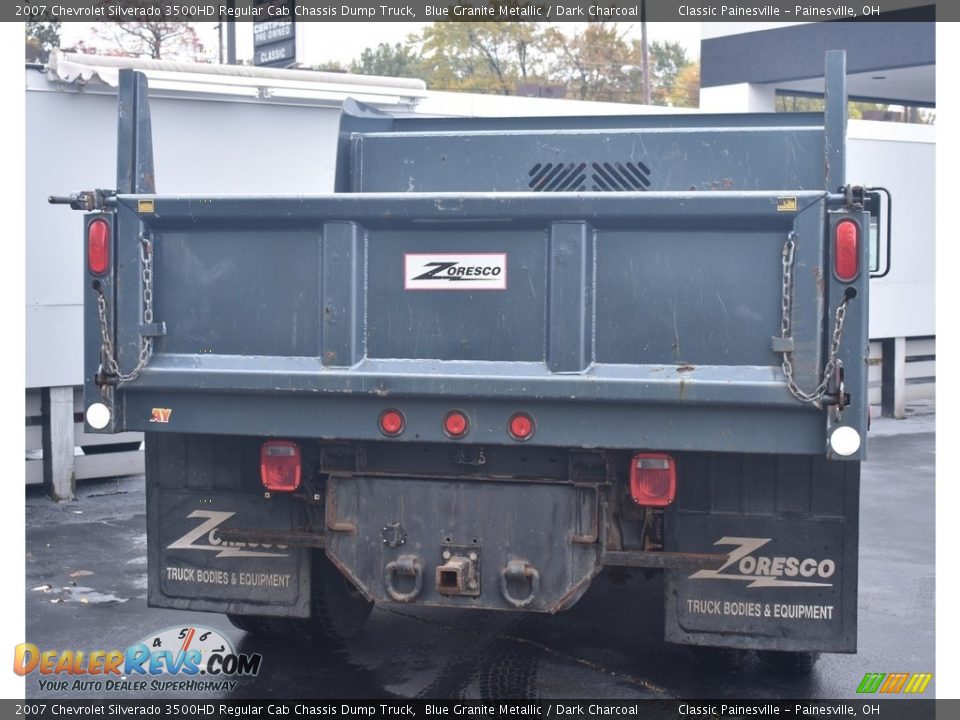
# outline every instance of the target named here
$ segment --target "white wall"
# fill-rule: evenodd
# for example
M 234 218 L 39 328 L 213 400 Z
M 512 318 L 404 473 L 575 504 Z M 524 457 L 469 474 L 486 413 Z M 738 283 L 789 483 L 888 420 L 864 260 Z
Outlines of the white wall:
M 753 22 L 726 21 L 722 22 L 701 22 L 701 38 L 707 39 L 767 30 L 795 25 L 810 24 L 806 22 Z
M 705 112 L 718 113 L 733 112 L 773 112 L 775 108 L 776 90 L 774 86 L 761 84 L 747 83 L 701 88 L 700 95 L 700 110 Z
M 887 277 L 870 281 L 870 338 L 935 335 L 935 178 L 936 128 L 931 126 L 851 120 L 848 124 L 847 177 L 851 183 L 887 187 L 893 195 L 893 228 L 891 270 Z
M 46 196 L 116 186 L 116 95 L 107 88 L 58 90 L 37 72 L 28 69 L 26 100 L 26 388 L 82 383 L 82 310 L 83 250 L 81 213 L 62 206 L 47 205 Z M 223 194 L 320 193 L 332 191 L 339 109 L 247 102 L 151 98 L 157 190 L 164 193 L 216 193 Z

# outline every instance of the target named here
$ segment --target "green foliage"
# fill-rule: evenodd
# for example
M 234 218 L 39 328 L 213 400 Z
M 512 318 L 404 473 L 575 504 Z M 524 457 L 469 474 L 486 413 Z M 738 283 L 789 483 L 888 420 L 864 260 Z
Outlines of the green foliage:
M 793 95 L 782 93 L 777 93 L 775 100 L 775 112 L 824 112 L 824 102 L 822 98 Z
M 621 102 L 643 102 L 642 72 L 635 70 L 643 65 L 640 43 L 627 38 L 628 27 L 617 23 L 597 22 L 557 25 L 535 22 L 478 22 L 465 20 L 432 23 L 402 43 L 384 44 L 367 48 L 349 65 L 352 73 L 422 78 L 431 89 L 503 94 L 507 95 L 547 88 L 569 98 Z M 656 105 L 695 106 L 699 93 L 699 66 L 689 60 L 683 47 L 677 42 L 653 42 L 649 47 L 651 100 Z
M 375 48 L 366 48 L 362 53 L 359 59 L 352 62 L 349 67 L 349 71 L 356 74 L 385 76 L 390 77 L 406 77 L 423 78 L 426 73 L 423 72 L 421 58 L 410 46 L 397 43 L 390 45 L 386 43 L 381 43 Z
M 191 23 L 175 21 L 127 22 L 102 22 L 94 27 L 93 35 L 101 43 L 99 47 L 92 46 L 86 47 L 84 51 L 110 55 L 159 59 L 184 59 L 197 62 L 204 61 L 204 47 Z
M 25 27 L 26 59 L 29 61 L 46 62 L 51 51 L 60 47 L 60 21 L 29 21 L 24 23 Z
M 685 107 L 694 108 L 699 107 L 700 77 L 700 64 L 697 62 L 684 65 L 679 71 L 667 95 L 668 105 L 675 107 Z
M 493 93 L 507 95 L 513 93 L 518 82 L 530 82 L 539 78 L 540 47 L 542 32 L 540 23 L 459 21 L 455 22 L 437 22 L 427 27 L 418 35 L 411 36 L 408 42 L 419 50 L 423 74 L 432 89 Z
M 567 97 L 584 100 L 601 100 L 623 102 L 635 102 L 643 95 L 639 79 L 624 72 L 623 67 L 632 64 L 631 47 L 624 38 L 624 34 L 614 23 L 591 22 L 571 36 L 554 27 L 545 33 L 543 46 L 547 59 L 548 76 L 552 82 L 565 85 L 568 89 Z
M 848 103 L 848 117 L 852 119 L 863 119 L 925 124 L 935 124 L 935 113 L 925 109 L 909 106 L 890 105 L 879 103 L 852 101 Z M 775 111 L 780 112 L 815 112 L 820 113 L 824 111 L 824 101 L 822 97 L 794 95 L 787 93 L 778 93 L 775 102 Z
M 25 34 L 27 40 L 34 40 L 44 50 L 48 52 L 52 50 L 60 47 L 60 33 L 61 23 L 58 21 L 44 22 L 40 21 L 29 21 L 25 23 Z
M 302 67 L 301 69 L 329 72 L 346 73 L 350 71 L 337 61 L 327 61 L 322 63 Z
M 678 105 L 675 101 L 680 96 L 676 94 L 675 90 L 680 74 L 691 65 L 691 61 L 687 58 L 686 51 L 680 43 L 654 41 L 649 47 L 651 83 L 651 102 L 658 105 Z M 641 63 L 639 46 L 635 52 L 637 66 Z M 699 86 L 699 66 L 697 64 L 696 80 Z M 693 76 L 688 71 L 687 82 Z M 693 90 L 688 87 L 687 96 Z M 699 87 L 697 87 L 696 97 L 699 95 Z

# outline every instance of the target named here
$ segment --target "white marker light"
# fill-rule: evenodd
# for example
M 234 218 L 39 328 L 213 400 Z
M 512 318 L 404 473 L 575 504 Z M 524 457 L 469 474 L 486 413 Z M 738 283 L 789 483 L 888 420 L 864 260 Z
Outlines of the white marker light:
M 93 429 L 103 429 L 109 424 L 111 417 L 111 413 L 108 407 L 101 403 L 93 403 L 87 408 L 86 415 L 86 421 Z
M 847 426 L 841 426 L 832 432 L 830 439 L 830 444 L 832 449 L 837 455 L 844 456 L 850 456 L 856 453 L 859 449 L 861 445 L 861 439 L 860 435 L 854 428 Z

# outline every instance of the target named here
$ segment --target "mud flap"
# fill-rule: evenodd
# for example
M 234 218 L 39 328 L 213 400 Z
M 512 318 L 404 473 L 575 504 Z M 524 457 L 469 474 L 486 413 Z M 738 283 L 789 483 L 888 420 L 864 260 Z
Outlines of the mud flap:
M 262 495 L 226 490 L 223 479 L 201 463 L 204 456 L 212 461 L 217 452 L 198 453 L 198 443 L 212 443 L 210 438 L 165 437 L 159 440 L 148 435 L 147 446 L 148 563 L 148 602 L 149 606 L 226 613 L 297 617 L 310 617 L 310 581 L 309 550 L 284 546 L 222 541 L 217 532 L 229 528 L 279 530 L 289 530 L 295 528 L 299 508 L 287 497 L 277 497 L 267 500 Z M 192 446 L 194 462 L 190 465 L 190 488 L 181 487 L 186 476 L 178 474 L 177 456 L 188 444 Z M 241 475 L 227 475 L 238 485 L 246 481 Z M 159 442 L 165 446 L 160 459 L 154 446 Z M 196 488 L 202 481 L 209 483 L 209 488 Z M 161 461 L 167 466 L 162 470 L 157 466 Z
M 794 651 L 856 652 L 856 640 L 859 464 L 793 457 L 777 459 L 767 473 L 757 465 L 758 476 L 733 475 L 730 462 L 709 463 L 706 473 L 686 476 L 683 498 L 678 487 L 678 506 L 668 514 L 667 550 L 726 553 L 726 561 L 718 570 L 670 571 L 666 579 L 666 640 L 677 643 L 752 649 Z

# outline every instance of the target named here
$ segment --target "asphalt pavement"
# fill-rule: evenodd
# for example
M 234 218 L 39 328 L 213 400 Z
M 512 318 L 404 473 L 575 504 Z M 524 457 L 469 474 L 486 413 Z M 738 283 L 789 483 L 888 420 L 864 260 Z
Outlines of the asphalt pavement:
M 53 504 L 36 487 L 26 490 L 26 640 L 42 649 L 119 649 L 166 628 L 197 625 L 218 630 L 241 652 L 263 654 L 260 674 L 216 695 L 223 698 L 460 698 L 467 699 L 792 698 L 852 698 L 866 672 L 935 672 L 935 476 L 934 415 L 922 413 L 905 421 L 875 420 L 862 473 L 858 654 L 823 656 L 807 678 L 774 673 L 751 652 L 726 667 L 706 668 L 694 661 L 688 649 L 663 642 L 663 587 L 659 576 L 604 572 L 574 609 L 554 616 L 377 606 L 361 635 L 337 647 L 320 647 L 281 637 L 262 639 L 233 628 L 222 615 L 147 608 L 144 485 L 143 476 L 81 483 L 77 502 Z M 104 691 L 39 688 L 44 677 L 35 672 L 27 676 L 27 696 L 35 698 L 103 698 Z M 165 697 L 160 691 L 110 693 L 111 697 Z M 935 677 L 924 695 L 935 694 Z

